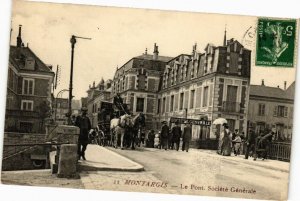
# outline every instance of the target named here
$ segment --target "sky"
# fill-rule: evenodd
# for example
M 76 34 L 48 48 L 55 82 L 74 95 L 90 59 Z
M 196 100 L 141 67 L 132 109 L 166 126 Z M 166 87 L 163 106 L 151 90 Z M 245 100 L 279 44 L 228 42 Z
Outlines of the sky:
M 55 71 L 58 64 L 61 68 L 60 80 L 55 94 L 61 90 L 69 88 L 71 51 L 70 37 L 73 35 L 92 38 L 92 40 L 77 39 L 75 46 L 74 63 L 73 93 L 76 99 L 86 96 L 89 85 L 94 82 L 98 83 L 102 79 L 112 79 L 117 66 L 121 66 L 133 57 L 143 54 L 147 47 L 149 54 L 152 54 L 154 42 L 159 46 L 159 56 L 176 56 L 183 53 L 190 54 L 193 46 L 197 42 L 198 51 L 202 53 L 208 42 L 217 46 L 222 45 L 225 27 L 227 31 L 227 39 L 235 38 L 247 48 L 252 50 L 251 84 L 260 84 L 263 78 L 266 86 L 283 86 L 285 80 L 288 86 L 295 80 L 296 68 L 281 68 L 259 67 L 254 66 L 255 48 L 255 38 L 245 38 L 247 30 L 254 33 L 257 17 L 210 14 L 188 12 L 152 10 L 148 9 L 136 9 L 79 5 L 13 1 L 11 45 L 16 45 L 16 40 L 19 24 L 22 24 L 22 37 L 24 44 L 29 46 L 41 59 L 44 63 L 52 65 Z M 63 97 L 68 97 L 66 92 Z

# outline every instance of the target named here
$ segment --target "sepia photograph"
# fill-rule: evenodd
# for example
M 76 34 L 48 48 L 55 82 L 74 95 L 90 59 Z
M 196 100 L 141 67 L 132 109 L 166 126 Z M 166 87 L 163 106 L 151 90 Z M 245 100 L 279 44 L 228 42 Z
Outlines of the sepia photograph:
M 62 3 L 51 3 L 14 0 L 12 4 L 8 62 L 4 67 L 7 74 L 3 138 L 1 176 L 1 185 L 12 185 L 126 192 L 134 192 L 268 200 L 288 200 L 289 187 L 292 141 L 295 134 L 294 128 L 296 73 L 298 63 L 299 29 L 299 19 L 279 17 L 254 16 L 151 9 Z

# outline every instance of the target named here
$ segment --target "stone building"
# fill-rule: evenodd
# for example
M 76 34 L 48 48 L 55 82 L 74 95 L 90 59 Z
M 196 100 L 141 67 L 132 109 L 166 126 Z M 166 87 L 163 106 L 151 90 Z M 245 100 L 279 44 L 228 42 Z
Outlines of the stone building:
M 48 66 L 28 47 L 24 47 L 21 36 L 21 27 L 20 25 L 16 46 L 10 46 L 10 50 L 8 72 L 7 95 L 6 104 L 5 127 L 5 131 L 12 132 L 31 132 L 36 133 L 41 132 L 45 132 L 45 121 L 50 114 L 51 106 L 51 91 L 54 75 L 50 66 Z
M 284 83 L 284 89 L 277 87 L 270 87 L 265 85 L 264 80 L 262 80 L 262 85 L 250 85 L 249 107 L 248 118 L 248 123 L 252 128 L 258 134 L 262 132 L 267 128 L 275 128 L 276 132 L 275 141 L 291 141 L 292 136 L 293 120 L 293 108 L 294 102 L 295 82 L 292 83 L 288 88 L 286 87 L 287 83 Z
M 247 124 L 248 98 L 250 78 L 251 56 L 251 51 L 245 48 L 237 41 L 232 39 L 227 41 L 225 35 L 223 46 L 215 46 L 212 44 L 208 44 L 203 52 L 198 52 L 196 43 L 194 46 L 191 55 L 182 54 L 174 58 L 168 62 L 163 72 L 161 82 L 161 88 L 159 92 L 158 101 L 159 104 L 157 113 L 159 121 L 165 120 L 169 121 L 171 117 L 205 120 L 212 122 L 219 117 L 227 119 L 230 130 L 238 129 L 245 132 Z M 204 141 L 217 138 L 216 133 L 219 133 L 220 126 L 208 125 L 193 125 L 192 141 L 198 140 Z
M 100 79 L 102 80 L 96 86 L 94 81 L 92 86 L 89 86 L 89 90 L 86 92 L 88 93 L 86 106 L 88 110 L 88 117 L 89 117 L 91 121 L 92 127 L 96 127 L 98 123 L 98 113 L 101 106 L 102 101 L 109 101 L 111 97 L 111 84 L 112 80 L 108 79 L 105 83 L 104 79 Z
M 127 62 L 116 70 L 113 80 L 112 85 L 112 96 L 114 96 L 118 93 L 120 93 L 124 103 L 128 104 L 130 111 L 135 115 L 139 113 L 144 113 L 146 118 L 146 125 L 147 129 L 153 128 L 154 122 L 158 122 L 159 120 L 157 116 L 157 104 L 160 88 L 161 81 L 161 77 L 164 71 L 168 61 L 172 59 L 172 57 L 161 56 L 159 55 L 158 46 L 154 43 L 154 50 L 153 55 L 149 54 L 146 49 L 145 53 L 139 56 L 134 57 Z

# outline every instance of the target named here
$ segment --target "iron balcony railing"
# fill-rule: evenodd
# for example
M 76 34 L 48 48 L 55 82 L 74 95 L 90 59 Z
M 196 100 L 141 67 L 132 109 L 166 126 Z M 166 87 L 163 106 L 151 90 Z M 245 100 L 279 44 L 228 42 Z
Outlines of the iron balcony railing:
M 241 106 L 240 106 L 241 104 L 237 102 L 225 101 L 223 101 L 222 107 L 222 111 L 224 112 L 228 112 L 239 113 L 241 110 Z
M 38 112 L 33 111 L 17 110 L 11 110 L 7 109 L 6 111 L 6 115 L 9 116 L 27 117 L 31 117 L 38 118 L 39 116 Z

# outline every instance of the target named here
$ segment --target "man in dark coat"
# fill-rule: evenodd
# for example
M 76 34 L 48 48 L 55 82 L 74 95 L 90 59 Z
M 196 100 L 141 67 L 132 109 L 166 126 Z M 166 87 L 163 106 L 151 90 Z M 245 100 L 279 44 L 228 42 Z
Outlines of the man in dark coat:
M 78 140 L 78 152 L 77 150 L 78 155 L 78 159 L 83 158 L 83 160 L 86 160 L 85 155 L 85 151 L 87 147 L 88 143 L 88 135 L 89 131 L 91 128 L 91 123 L 89 119 L 86 115 L 87 115 L 87 108 L 84 107 L 81 109 L 82 113 L 81 115 L 77 116 L 75 123 L 75 127 L 76 126 L 80 128 L 80 132 Z
M 183 138 L 183 140 L 182 151 L 186 150 L 187 153 L 189 149 L 189 146 L 192 134 L 192 129 L 190 124 L 189 124 L 186 120 L 185 125 L 182 138 Z
M 245 159 L 248 159 L 249 155 L 250 152 L 252 151 L 254 155 L 255 149 L 255 141 L 256 137 L 254 131 L 251 129 L 250 129 L 246 140 L 245 142 L 246 148 Z
M 168 148 L 169 132 L 169 126 L 168 126 L 166 121 L 161 122 L 163 123 L 163 125 L 161 129 L 161 143 L 162 149 L 163 147 L 166 151 Z
M 175 125 L 172 129 L 171 132 L 173 137 L 172 140 L 173 140 L 172 142 L 175 146 L 175 147 L 178 152 L 179 148 L 180 140 L 182 132 L 178 122 L 177 120 L 175 123 Z

